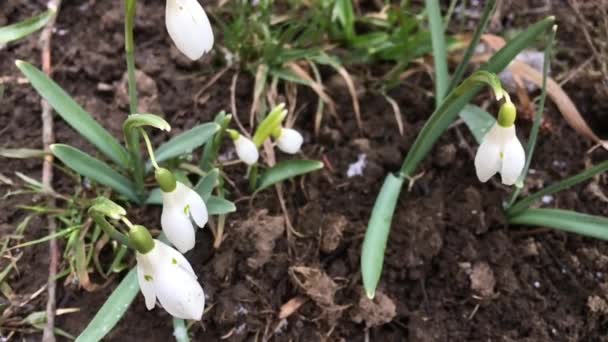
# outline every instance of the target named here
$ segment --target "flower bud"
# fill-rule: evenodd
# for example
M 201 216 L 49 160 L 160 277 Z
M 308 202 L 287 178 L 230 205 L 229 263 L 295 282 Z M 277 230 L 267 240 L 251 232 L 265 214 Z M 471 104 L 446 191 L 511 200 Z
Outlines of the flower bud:
M 293 129 L 287 128 L 281 128 L 280 133 L 276 141 L 279 148 L 282 151 L 289 154 L 293 154 L 298 153 L 300 149 L 303 142 L 303 138 L 301 134 L 297 131 Z
M 135 248 L 138 252 L 142 254 L 146 254 L 154 248 L 154 241 L 151 236 L 148 230 L 143 226 L 139 225 L 135 225 L 131 227 L 131 228 L 128 234 L 129 241 Z
M 176 181 L 175 177 L 172 172 L 165 168 L 160 168 L 155 171 L 155 176 L 156 180 L 160 187 L 163 192 L 172 192 L 176 187 Z
M 513 126 L 516 118 L 516 109 L 515 105 L 511 102 L 507 100 L 500 108 L 497 121 L 503 127 L 509 127 Z

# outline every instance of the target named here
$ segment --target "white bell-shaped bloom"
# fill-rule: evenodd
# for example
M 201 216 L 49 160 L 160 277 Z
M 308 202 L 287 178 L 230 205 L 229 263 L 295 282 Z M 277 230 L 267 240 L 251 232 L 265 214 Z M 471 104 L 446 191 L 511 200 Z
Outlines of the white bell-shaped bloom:
M 502 183 L 506 185 L 513 185 L 522 173 L 525 163 L 525 153 L 524 149 L 516 135 L 515 124 L 505 128 L 497 122 L 484 137 L 475 157 L 475 165 L 477 176 L 481 182 L 486 182 L 497 172 L 501 173 Z
M 202 228 L 208 222 L 208 214 L 206 206 L 202 198 L 196 192 L 180 182 L 176 182 L 176 186 L 174 190 L 170 192 L 166 192 L 162 191 L 163 202 L 163 206 L 161 218 L 161 226 L 167 238 L 180 252 L 184 253 L 192 249 L 195 244 L 195 230 L 192 224 L 192 219 L 198 227 Z
M 235 139 L 233 140 L 238 158 L 242 161 L 249 165 L 252 165 L 258 162 L 259 157 L 259 153 L 257 148 L 253 141 L 252 141 L 240 135 Z
M 192 60 L 196 60 L 211 49 L 214 43 L 214 38 L 211 26 L 204 10 L 197 0 L 167 0 L 166 5 L 166 24 L 167 30 L 170 36 L 179 50 Z
M 160 241 L 154 239 L 154 247 L 148 252 L 144 254 L 136 252 L 138 281 L 145 300 L 146 306 L 148 310 L 154 309 L 157 298 L 163 308 L 174 317 L 182 319 L 200 320 L 204 311 L 205 297 L 203 290 L 191 266 L 184 256 L 174 249 Z
M 300 149 L 303 142 L 303 138 L 301 134 L 297 131 L 293 129 L 287 128 L 282 128 L 279 136 L 276 140 L 277 145 L 281 151 L 289 154 L 293 154 L 298 153 Z

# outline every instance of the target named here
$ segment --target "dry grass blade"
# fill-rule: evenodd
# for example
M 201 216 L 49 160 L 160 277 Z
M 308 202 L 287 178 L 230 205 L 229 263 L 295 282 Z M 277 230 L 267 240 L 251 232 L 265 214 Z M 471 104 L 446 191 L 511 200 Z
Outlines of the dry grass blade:
M 384 97 L 391 106 L 393 110 L 397 124 L 400 135 L 403 136 L 404 132 L 404 126 L 402 118 L 402 113 L 398 104 L 394 99 L 389 96 L 385 94 L 383 94 Z
M 278 317 L 280 320 L 284 319 L 288 317 L 294 313 L 308 300 L 306 297 L 302 296 L 298 296 L 291 299 L 287 302 L 281 306 L 280 311 Z
M 329 95 L 325 91 L 324 87 L 321 83 L 316 81 L 301 67 L 295 62 L 292 62 L 287 64 L 291 71 L 295 73 L 299 77 L 309 82 L 309 86 L 329 107 L 330 112 L 335 115 L 336 115 L 335 103 Z
M 338 72 L 344 80 L 352 99 L 353 107 L 355 114 L 358 128 L 360 132 L 363 130 L 359 101 L 358 95 L 356 89 L 354 82 L 347 70 L 343 66 L 337 65 L 335 67 Z
M 603 148 L 608 150 L 608 141 L 600 139 L 591 129 L 583 118 L 576 106 L 567 94 L 555 80 L 547 78 L 547 93 L 557 106 L 563 116 L 570 126 L 574 128 L 578 133 L 588 138 L 601 145 Z M 541 73 L 522 61 L 515 60 L 508 66 L 508 70 L 512 72 L 514 76 L 520 77 L 531 82 L 540 87 L 542 83 L 542 75 Z M 503 38 L 491 35 L 484 35 L 482 40 L 494 50 L 499 49 L 506 44 Z
M 250 115 L 250 127 L 253 128 L 255 123 L 255 113 L 259 111 L 260 99 L 261 101 L 263 93 L 266 86 L 266 81 L 268 73 L 268 67 L 264 64 L 260 64 L 257 69 L 255 77 L 255 82 L 253 96 L 253 101 L 251 106 Z

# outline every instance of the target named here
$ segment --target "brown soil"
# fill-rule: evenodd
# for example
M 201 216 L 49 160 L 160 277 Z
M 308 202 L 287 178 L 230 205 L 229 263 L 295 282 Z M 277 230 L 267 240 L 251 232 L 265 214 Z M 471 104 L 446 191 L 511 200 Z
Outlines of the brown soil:
M 196 250 L 187 255 L 208 295 L 208 312 L 190 330 L 196 341 L 230 340 L 322 341 L 329 340 L 365 341 L 367 333 L 372 341 L 597 341 L 606 339 L 608 311 L 608 246 L 603 242 L 554 231 L 505 226 L 499 209 L 510 190 L 494 182 L 479 184 L 472 166 L 473 140 L 462 126 L 445 134 L 420 169 L 425 172 L 412 189 L 401 196 L 393 224 L 382 282 L 376 300 L 368 301 L 362 293 L 359 269 L 360 246 L 370 211 L 385 174 L 396 170 L 432 107 L 433 100 L 420 88 L 433 89 L 426 75 L 409 79 L 391 93 L 403 110 L 406 125 L 404 136 L 398 134 L 390 106 L 383 98 L 366 92 L 361 99 L 365 132 L 359 134 L 347 91 L 331 87 L 342 122 L 327 120 L 318 139 L 312 134 L 316 97 L 302 89 L 298 103 L 302 111 L 295 126 L 305 134 L 304 156 L 326 161 L 325 170 L 283 186 L 292 225 L 299 234 L 289 239 L 275 191 L 269 190 L 257 196 L 251 208 L 246 200 L 237 202 L 239 212 L 228 217 L 227 240 L 214 252 L 209 231 L 199 232 Z M 122 8 L 109 1 L 66 2 L 59 17 L 54 42 L 54 79 L 116 136 L 121 136 L 121 124 L 128 110 L 121 81 L 126 70 L 122 55 Z M 142 110 L 164 114 L 176 133 L 211 119 L 220 110 L 230 108 L 229 91 L 233 71 L 228 72 L 203 94 L 197 94 L 215 72 L 211 56 L 191 64 L 174 49 L 163 27 L 163 1 L 140 1 L 136 32 L 138 66 L 143 73 Z M 0 147 L 40 148 L 40 100 L 29 85 L 16 82 L 20 75 L 12 62 L 16 59 L 39 61 L 36 37 L 0 50 L 0 76 L 10 78 L 0 110 Z M 583 169 L 586 163 L 607 159 L 606 151 L 584 154 L 592 146 L 568 127 L 551 104 L 546 113 L 552 129 L 542 130 L 528 185 L 535 189 Z M 148 312 L 140 295 L 107 340 L 120 341 L 166 341 L 172 339 L 171 319 L 161 308 Z M 58 327 L 78 335 L 117 284 L 92 293 L 60 282 L 57 307 L 78 307 L 80 312 L 58 318 Z M 19 296 L 26 298 L 46 283 L 48 252 L 45 244 L 23 250 L 18 272 L 12 272 L 8 283 Z M 561 21 L 555 74 L 577 67 L 590 53 L 567 8 L 556 8 Z M 588 74 L 573 78 L 565 87 L 599 133 L 607 137 L 605 111 L 607 92 L 589 84 Z M 607 205 L 583 185 L 558 194 L 546 206 L 573 209 L 592 214 L 608 215 Z M 43 203 L 43 198 L 22 196 L 0 201 L 0 233 L 9 235 L 27 214 L 15 205 Z M 43 7 L 18 0 L 5 0 L 0 7 L 0 25 L 19 20 Z M 40 178 L 41 163 L 37 160 L 2 160 L 1 173 L 19 184 L 15 171 Z M 236 88 L 238 114 L 244 118 L 249 111 L 253 81 L 243 73 Z M 60 120 L 56 119 L 56 140 L 93 152 L 91 148 Z M 133 221 L 155 226 L 160 214 L 157 207 L 131 211 Z M 365 152 L 368 163 L 363 176 L 346 178 L 346 168 Z M 13 314 L 21 318 L 44 307 L 46 300 L 44 293 Z M 26 232 L 27 240 L 46 236 L 45 220 L 34 219 Z M 57 172 L 55 187 L 69 194 L 71 181 Z M 285 319 L 278 318 L 282 307 L 287 303 L 300 307 Z M 530 11 L 521 21 L 531 22 L 547 14 Z M 504 25 L 523 24 L 505 15 Z M 240 168 L 230 172 L 239 180 L 244 170 Z M 520 134 L 526 134 L 530 123 L 524 123 Z M 579 49 L 565 49 L 570 44 L 582 44 Z M 0 184 L 2 194 L 13 188 Z M 244 185 L 234 198 L 246 193 Z M 460 130 L 466 139 L 459 139 L 456 130 Z M 157 135 L 157 143 L 167 137 Z

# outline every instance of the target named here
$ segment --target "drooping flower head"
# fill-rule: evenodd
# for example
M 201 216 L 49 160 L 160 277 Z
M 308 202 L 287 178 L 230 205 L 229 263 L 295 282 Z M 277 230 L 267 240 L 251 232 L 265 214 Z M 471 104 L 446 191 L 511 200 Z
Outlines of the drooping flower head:
M 129 234 L 129 239 L 136 248 L 137 272 L 140 289 L 144 296 L 147 309 L 151 310 L 155 307 L 157 299 L 165 310 L 174 317 L 182 319 L 200 320 L 204 312 L 205 298 L 204 292 L 191 266 L 187 260 L 181 253 L 160 241 L 152 238 L 146 228 L 142 226 L 133 226 Z
M 300 151 L 301 146 L 303 142 L 303 138 L 301 134 L 297 131 L 293 129 L 280 127 L 280 131 L 277 135 L 276 142 L 279 149 L 284 152 L 290 154 L 294 154 Z
M 231 129 L 227 130 L 235 146 L 236 153 L 239 159 L 248 165 L 252 165 L 258 162 L 259 156 L 259 152 L 257 147 L 254 142 L 249 139 L 245 137 L 241 134 Z
M 161 188 L 163 201 L 163 207 L 161 217 L 161 226 L 167 238 L 180 252 L 184 253 L 192 249 L 195 244 L 195 230 L 193 226 L 192 221 L 200 228 L 204 227 L 208 220 L 208 214 L 206 206 L 200 195 L 179 181 L 176 181 L 174 176 L 169 170 L 162 168 L 158 168 L 155 173 L 156 178 Z
M 205 53 L 211 50 L 214 43 L 214 38 L 211 26 L 204 10 L 197 0 L 167 0 L 166 5 L 165 17 L 167 30 L 170 36 L 179 50 L 192 60 L 197 60 Z
M 499 113 L 497 122 L 484 137 L 480 145 L 475 158 L 475 166 L 477 176 L 481 182 L 486 182 L 497 172 L 501 174 L 502 183 L 506 185 L 511 185 L 515 184 L 522 172 L 525 164 L 525 152 L 523 147 L 517 137 L 515 125 L 516 109 L 512 102 L 508 101 L 501 106 Z

